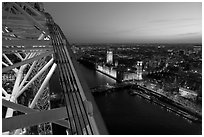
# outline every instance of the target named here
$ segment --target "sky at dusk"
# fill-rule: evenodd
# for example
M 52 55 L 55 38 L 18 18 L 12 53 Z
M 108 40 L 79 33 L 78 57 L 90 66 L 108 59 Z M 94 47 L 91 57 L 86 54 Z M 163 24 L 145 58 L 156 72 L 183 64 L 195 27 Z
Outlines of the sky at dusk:
M 122 43 L 130 43 L 134 42 L 139 43 L 202 43 L 202 2 L 180 2 L 182 3 L 175 2 L 171 2 L 160 3 L 156 2 L 150 3 L 146 2 L 146 3 L 137 2 L 129 3 L 105 2 L 101 3 L 97 2 L 93 3 L 89 2 L 83 3 L 79 2 L 75 3 L 67 2 L 54 2 L 56 3 L 48 2 L 44 2 L 44 7 L 46 12 L 50 13 L 56 23 L 60 26 L 67 38 L 71 43 Z

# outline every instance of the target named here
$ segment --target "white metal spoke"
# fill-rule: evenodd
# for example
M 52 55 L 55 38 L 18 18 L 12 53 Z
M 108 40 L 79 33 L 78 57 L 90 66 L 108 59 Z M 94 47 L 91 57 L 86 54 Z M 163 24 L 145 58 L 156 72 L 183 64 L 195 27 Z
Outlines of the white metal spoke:
M 43 33 L 41 33 L 38 39 L 39 40 L 43 40 L 45 36 Z
M 28 58 L 32 58 L 36 56 L 36 52 L 33 52 L 33 54 L 32 52 Z
M 23 60 L 22 56 L 18 53 L 15 53 L 16 56 L 20 59 L 21 59 L 21 62 Z
M 45 87 L 49 81 L 51 77 L 57 66 L 58 65 L 54 63 L 46 77 L 43 82 L 40 88 L 34 98 L 30 106 L 29 105 L 30 108 L 34 108 L 35 105 L 37 101 L 40 97 L 43 92 Z
M 21 81 L 23 74 L 23 66 L 21 66 L 17 74 L 16 79 L 12 93 L 12 94 L 14 97 L 17 93 L 19 89 L 19 85 Z
M 20 96 L 29 86 L 31 83 L 32 85 L 32 82 L 36 80 L 48 67 L 52 64 L 54 59 L 52 58 L 39 72 L 25 85 L 20 91 L 17 95 L 16 97 Z
M 30 53 L 26 53 L 26 55 L 24 59 L 22 60 L 25 60 L 32 54 Z
M 7 67 L 8 65 L 9 67 L 9 65 L 2 61 L 2 64 Z
M 20 83 L 22 79 L 23 74 L 23 70 L 24 70 L 27 64 L 24 65 L 20 67 L 20 68 L 16 74 L 16 78 L 12 92 L 11 96 L 10 101 L 15 102 L 17 98 L 15 97 L 18 93 L 20 89 L 19 88 Z M 6 117 L 11 117 L 13 114 L 13 110 L 9 108 L 7 110 Z
M 12 102 L 15 102 L 16 98 L 14 96 L 18 91 L 18 86 L 20 82 L 22 75 L 19 71 L 17 74 L 16 81 L 15 81 L 11 96 L 9 100 Z M 12 117 L 13 115 L 13 109 L 8 108 L 7 110 L 6 117 L 7 118 L 8 117 Z
M 27 59 L 23 61 L 16 63 L 13 65 L 6 67 L 2 69 L 2 72 L 5 72 L 17 67 L 22 66 L 22 65 L 30 63 L 36 60 L 41 58 L 52 54 L 54 52 L 52 51 L 48 52 L 46 52 L 43 54 L 38 56 L 32 57 L 34 58 Z
M 5 58 L 10 65 L 14 65 L 13 64 L 9 58 L 3 53 L 4 58 Z
M 8 96 L 8 94 L 4 89 L 3 87 L 2 89 L 2 93 L 6 96 Z
M 27 79 L 30 75 L 33 69 L 37 62 L 38 61 L 34 61 L 31 66 L 24 78 L 19 87 L 20 90 L 25 83 Z
M 7 67 L 9 66 L 9 65 L 2 61 L 2 64 Z M 13 69 L 12 69 L 15 73 L 19 72 L 17 71 L 19 70 L 15 68 Z
M 26 64 L 22 66 L 21 66 L 18 72 L 17 71 L 17 75 L 15 83 L 12 91 L 12 95 L 7 98 L 8 96 L 5 97 L 5 99 L 10 100 L 12 102 L 16 102 L 16 100 L 21 93 L 23 93 L 23 89 L 20 94 L 19 91 L 20 93 L 20 88 L 19 88 L 21 80 L 23 75 L 23 71 L 25 68 L 27 64 Z M 13 112 L 14 110 L 10 108 L 8 108 L 6 114 L 6 118 L 11 117 L 13 116 Z M 48 63 L 48 66 L 46 63 L 45 67 L 47 65 L 49 68 L 49 64 L 52 64 L 53 60 L 52 58 Z M 18 130 L 15 131 L 16 134 L 21 132 Z M 31 55 L 27 55 L 26 58 L 32 55 L 30 54 Z M 27 86 L 25 86 L 24 89 L 26 89 L 25 87 Z M 28 84 L 27 88 L 29 86 Z M 45 71 L 40 71 L 43 72 Z

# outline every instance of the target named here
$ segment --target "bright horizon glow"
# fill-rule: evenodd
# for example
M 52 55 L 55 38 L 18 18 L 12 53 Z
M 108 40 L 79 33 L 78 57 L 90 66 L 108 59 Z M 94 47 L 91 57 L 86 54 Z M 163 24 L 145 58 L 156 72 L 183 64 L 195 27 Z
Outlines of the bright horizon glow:
M 140 2 L 126 3 L 108 2 L 98 3 L 100 2 L 92 3 L 88 2 L 84 3 L 78 2 L 77 3 L 71 2 L 58 2 L 52 3 L 44 2 L 45 11 L 51 14 L 55 22 L 59 25 L 69 41 L 72 43 L 202 43 L 202 2 L 151 2 L 153 3 L 147 2 L 144 3 Z

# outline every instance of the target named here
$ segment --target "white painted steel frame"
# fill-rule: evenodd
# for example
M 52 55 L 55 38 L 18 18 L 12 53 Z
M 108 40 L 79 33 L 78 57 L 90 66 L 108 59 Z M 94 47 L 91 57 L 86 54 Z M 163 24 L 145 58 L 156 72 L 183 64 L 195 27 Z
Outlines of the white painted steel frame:
M 26 80 L 29 76 L 33 69 L 36 63 L 36 61 L 34 61 L 24 78 L 22 81 L 23 71 L 26 68 L 27 64 L 25 64 L 22 66 L 20 68 L 17 72 L 16 74 L 16 78 L 12 92 L 12 93 L 10 96 L 3 88 L 2 90 L 5 95 L 7 96 L 4 98 L 10 101 L 15 103 L 17 99 L 29 86 L 35 80 L 46 70 L 50 67 L 49 66 L 53 63 L 53 58 L 51 58 L 49 62 L 34 76 L 29 83 L 27 83 L 23 88 L 23 84 L 24 86 Z M 33 108 L 35 104 L 39 98 L 52 75 L 57 65 L 55 64 L 54 64 L 44 81 L 40 88 L 38 93 L 35 97 L 31 106 Z M 6 114 L 6 118 L 11 117 L 13 116 L 13 112 L 14 110 L 10 108 L 8 108 Z M 33 55 L 34 54 L 30 54 L 25 57 L 32 57 Z M 14 133 L 21 133 L 18 130 Z M 9 134 L 9 132 L 5 132 L 5 134 Z M 11 61 L 10 64 L 13 64 Z
M 51 59 L 50 60 L 37 74 L 21 89 L 20 90 L 18 94 L 15 96 L 18 97 L 32 84 L 44 71 L 48 69 L 48 68 L 53 62 L 53 58 Z
M 39 27 L 41 32 L 37 40 L 16 40 L 19 38 L 15 38 L 14 35 L 18 34 L 19 35 L 23 34 L 23 31 L 9 32 L 7 28 L 9 27 L 5 26 L 4 27 L 6 33 L 2 32 L 5 34 L 4 37 L 7 40 L 3 40 L 3 46 L 11 48 L 11 50 L 16 50 L 11 47 L 30 47 L 39 48 L 38 51 L 35 49 L 36 53 L 22 53 L 26 55 L 24 59 L 19 53 L 15 51 L 15 53 L 16 57 L 20 58 L 21 62 L 14 64 L 4 53 L 3 56 L 5 59 L 10 65 L 10 67 L 5 61 L 1 63 L 7 67 L 4 67 L 2 72 L 6 72 L 13 69 L 14 70 L 16 74 L 16 78 L 13 89 L 11 94 L 8 94 L 2 87 L 2 93 L 6 96 L 1 98 L 8 100 L 7 102 L 15 104 L 17 99 L 25 90 L 33 82 L 44 72 L 49 68 L 49 66 L 53 64 L 53 66 L 50 70 L 40 88 L 37 94 L 34 98 L 33 103 L 29 106 L 33 108 L 43 90 L 47 84 L 53 73 L 57 65 L 53 63 L 53 58 L 46 64 L 45 65 L 26 85 L 26 82 L 28 78 L 39 61 L 41 62 L 41 58 L 49 56 L 54 53 L 52 52 L 54 51 L 46 52 L 41 52 L 40 49 L 42 47 L 52 47 L 52 45 L 50 45 L 49 41 L 45 41 L 42 39 L 46 39 L 49 40 L 49 36 L 46 27 L 39 23 L 43 21 L 34 20 L 36 19 L 30 15 L 23 10 L 18 4 L 14 3 L 10 3 L 6 6 L 11 8 L 13 6 L 17 9 L 16 12 L 20 11 L 28 20 L 32 25 L 34 29 L 36 24 L 39 30 Z M 39 16 L 41 17 L 39 18 L 45 19 L 42 14 L 34 9 L 29 5 L 25 3 L 24 4 L 24 5 Z M 11 116 L 13 116 L 13 108 L 8 108 L 7 111 L 6 118 L 13 119 L 17 119 Z M 68 127 L 68 122 L 66 121 L 61 120 L 61 121 L 54 122 L 56 123 Z M 25 69 L 28 65 L 29 63 L 30 67 L 26 74 L 25 73 Z M 17 130 L 13 133 L 18 134 L 19 134 L 21 130 Z M 30 109 L 30 111 L 32 110 L 36 112 L 37 110 Z M 17 16 L 19 16 L 14 14 L 13 17 Z M 9 131 L 4 133 L 9 134 Z M 15 25 L 14 23 L 12 24 L 8 24 L 11 25 Z M 18 70 L 17 67 L 21 67 Z M 23 50 L 19 48 L 18 50 Z M 19 24 L 21 26 L 20 27 L 24 26 Z M 66 117 L 66 116 L 63 117 L 62 119 Z M 12 21 L 11 19 L 10 17 L 10 21 Z M 25 24 L 23 25 L 27 25 L 29 24 Z M 66 115 L 66 113 L 62 114 Z M 16 120 L 13 121 L 16 122 Z M 2 22 L 5 23 L 7 22 Z M 32 117 L 31 120 L 32 122 Z M 11 126 L 13 125 L 8 125 Z

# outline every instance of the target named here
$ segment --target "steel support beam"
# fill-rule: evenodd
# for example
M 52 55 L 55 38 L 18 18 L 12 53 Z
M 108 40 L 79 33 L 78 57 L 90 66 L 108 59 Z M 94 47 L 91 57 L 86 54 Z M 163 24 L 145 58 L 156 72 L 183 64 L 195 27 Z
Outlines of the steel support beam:
M 5 66 L 9 66 L 9 65 L 2 61 L 2 64 Z
M 14 103 L 3 99 L 2 101 L 2 105 L 6 107 L 9 107 L 15 110 L 25 113 L 31 113 L 38 112 L 38 110 L 32 109 L 25 106 Z M 57 120 L 59 121 L 54 121 L 53 123 L 63 126 L 69 128 L 69 125 L 67 120 Z
M 12 47 L 10 46 L 17 47 L 52 47 L 51 42 L 52 41 L 46 40 L 2 40 L 2 43 L 3 47 Z
M 53 50 L 53 47 L 19 47 L 21 48 L 16 47 L 10 48 L 12 47 L 6 48 L 7 47 L 2 47 L 3 53 L 7 52 L 11 53 L 11 52 L 16 50 L 20 52 L 20 50 L 26 51 L 24 50 L 31 51 L 36 51 L 36 52 L 40 51 Z
M 3 56 L 7 61 L 10 65 L 13 65 L 12 61 L 3 53 Z
M 9 65 L 2 61 L 2 64 L 7 67 L 9 67 Z M 18 69 L 14 68 L 12 69 L 16 74 L 18 71 Z M 3 69 L 3 68 L 2 67 L 2 69 Z M 3 73 L 3 72 L 2 71 L 2 73 Z
M 28 4 L 26 2 L 22 3 L 29 9 L 33 12 L 40 17 L 45 18 L 40 12 L 33 8 Z
M 2 39 L 3 38 L 11 40 L 20 40 L 20 38 L 14 37 L 12 36 L 2 35 Z
M 26 50 L 14 50 L 10 51 L 12 50 L 6 50 L 8 51 L 3 50 L 4 53 L 7 54 L 21 53 L 34 53 L 38 52 L 39 53 L 43 53 L 47 52 L 52 51 L 52 48 L 42 48 L 44 49 L 40 49 Z
M 23 20 L 8 18 L 10 19 L 6 19 L 6 21 L 4 20 L 2 21 L 2 25 L 5 25 L 14 29 L 19 29 L 20 28 L 22 30 L 28 30 L 29 31 L 35 29 L 33 30 L 38 30 L 32 25 L 34 24 L 30 24 L 27 20 Z M 41 33 L 41 31 L 38 32 L 39 33 Z M 41 22 L 40 20 L 39 22 Z M 34 32 L 36 33 L 38 33 L 36 32 Z
M 12 69 L 16 69 L 15 68 L 23 65 L 26 64 L 30 63 L 43 57 L 53 54 L 53 51 L 49 51 L 49 52 L 44 53 L 38 56 L 36 56 L 34 57 L 20 62 L 10 66 L 2 68 L 2 73 L 6 72 Z
M 30 22 L 34 24 L 33 25 L 38 27 L 42 32 L 47 34 L 48 35 L 49 34 L 47 29 L 34 18 L 31 16 L 25 11 L 17 4 L 16 3 L 12 3 L 14 7 L 18 9 L 21 13 L 25 15 Z
M 47 122 L 53 122 L 58 120 L 67 118 L 66 108 L 64 106 L 63 108 L 59 108 L 43 111 L 33 112 L 35 113 L 30 113 L 25 115 L 21 115 L 13 117 L 7 118 L 2 119 L 2 132 L 4 132 L 14 130 L 20 128 L 32 126 Z
M 6 107 L 11 108 L 18 111 L 25 113 L 31 113 L 38 112 L 38 110 L 32 109 L 22 105 L 11 102 L 4 99 L 2 99 L 2 105 Z M 63 126 L 67 128 L 70 128 L 69 123 L 67 120 L 56 120 L 58 121 L 54 121 L 53 123 Z
M 8 36 L 11 35 L 18 34 L 25 33 L 25 31 L 13 31 L 15 32 L 10 32 L 4 33 L 2 34 Z

